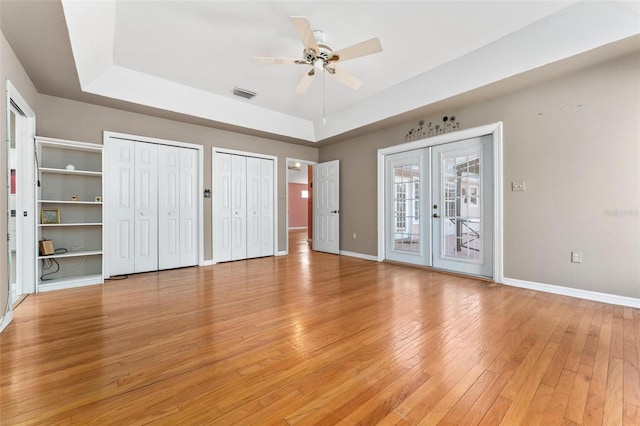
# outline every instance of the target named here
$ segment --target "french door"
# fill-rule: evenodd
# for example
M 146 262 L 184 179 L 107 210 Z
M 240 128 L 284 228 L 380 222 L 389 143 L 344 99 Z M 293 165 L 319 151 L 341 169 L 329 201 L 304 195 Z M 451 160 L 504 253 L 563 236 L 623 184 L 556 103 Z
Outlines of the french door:
M 385 179 L 385 191 L 387 198 L 387 220 L 386 253 L 388 259 L 401 262 L 425 265 L 430 264 L 431 254 L 430 233 L 424 230 L 430 226 L 428 216 L 428 204 L 420 201 L 428 200 L 429 194 L 430 176 L 428 172 L 429 156 L 429 149 L 419 149 L 386 156 Z
M 385 175 L 386 258 L 402 262 L 429 266 L 439 269 L 479 276 L 493 277 L 493 188 L 492 139 L 490 135 L 385 156 Z

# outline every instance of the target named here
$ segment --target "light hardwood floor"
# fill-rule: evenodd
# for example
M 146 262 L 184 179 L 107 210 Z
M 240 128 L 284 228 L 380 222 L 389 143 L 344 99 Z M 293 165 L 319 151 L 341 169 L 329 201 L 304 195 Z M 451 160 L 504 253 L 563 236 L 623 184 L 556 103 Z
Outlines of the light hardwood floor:
M 95 286 L 29 296 L 14 312 L 14 321 L 0 336 L 0 424 L 216 424 L 225 425 L 276 424 L 507 424 L 640 424 L 640 310 L 524 290 L 411 268 L 308 251 L 302 232 L 292 233 L 291 255 L 132 276 L 128 279 Z

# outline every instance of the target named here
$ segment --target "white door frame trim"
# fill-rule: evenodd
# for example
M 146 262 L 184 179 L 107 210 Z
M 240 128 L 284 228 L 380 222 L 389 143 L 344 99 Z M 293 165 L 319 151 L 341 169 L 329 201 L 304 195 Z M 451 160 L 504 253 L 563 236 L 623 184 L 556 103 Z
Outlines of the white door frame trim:
M 378 197 L 377 201 L 378 227 L 378 253 L 377 260 L 382 262 L 385 258 L 385 236 L 384 181 L 385 156 L 391 154 L 443 144 L 487 135 L 491 135 L 493 139 L 493 145 L 494 177 L 493 181 L 494 189 L 494 228 L 493 237 L 494 241 L 493 266 L 494 275 L 493 280 L 497 283 L 502 283 L 504 278 L 503 263 L 503 143 L 502 122 L 498 122 L 473 128 L 451 132 L 420 140 L 401 144 L 377 150 L 377 181 Z
M 279 220 L 278 211 L 278 157 L 270 155 L 251 152 L 216 147 L 212 147 L 211 170 L 211 181 L 213 185 L 215 177 L 215 166 L 214 157 L 216 153 L 230 154 L 272 160 L 274 161 L 273 175 L 273 191 L 274 221 L 273 232 L 274 256 L 278 256 L 282 254 L 278 251 L 279 240 L 278 242 L 278 224 Z M 215 264 L 214 241 L 215 234 L 214 223 L 214 212 L 213 203 L 215 203 L 214 195 L 212 193 L 211 226 L 211 238 L 212 260 L 206 264 L 211 265 Z
M 6 130 L 9 131 L 9 116 L 11 109 L 11 99 L 17 105 L 24 114 L 20 129 L 16 129 L 16 138 L 20 133 L 21 139 L 29 140 L 29 143 L 16 144 L 17 155 L 20 166 L 17 172 L 18 182 L 22 182 L 16 208 L 17 229 L 16 240 L 16 248 L 22 258 L 20 263 L 21 271 L 16 271 L 16 276 L 21 278 L 20 282 L 16 283 L 20 293 L 15 295 L 32 294 L 37 292 L 36 280 L 37 270 L 35 245 L 36 226 L 37 226 L 35 206 L 35 180 L 36 172 L 33 158 L 35 146 L 36 126 L 36 115 L 29 105 L 14 85 L 7 78 L 6 83 Z M 25 219 L 18 211 L 26 211 L 29 219 Z M 14 303 L 10 293 L 9 300 L 10 304 Z M 7 282 L 10 288 L 10 279 L 7 275 Z
M 202 201 L 202 195 L 204 192 L 204 146 L 202 145 L 170 140 L 128 134 L 109 131 L 103 131 L 103 177 L 102 181 L 103 185 L 102 191 L 104 203 L 109 203 L 108 197 L 105 197 L 106 182 L 107 180 L 106 175 L 110 169 L 108 164 L 110 144 L 108 141 L 113 138 L 149 143 L 188 148 L 197 150 L 198 154 L 198 194 L 199 199 L 198 214 L 198 226 L 200 231 L 198 233 L 198 262 L 199 266 L 204 266 L 204 204 Z M 103 278 L 110 278 L 109 263 L 110 248 L 109 229 L 109 210 L 106 204 L 103 209 Z

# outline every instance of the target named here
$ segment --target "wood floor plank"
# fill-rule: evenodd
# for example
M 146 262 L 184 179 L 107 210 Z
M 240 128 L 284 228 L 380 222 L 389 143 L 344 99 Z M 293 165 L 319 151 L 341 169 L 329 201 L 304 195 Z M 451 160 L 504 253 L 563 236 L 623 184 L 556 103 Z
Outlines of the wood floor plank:
M 564 414 L 570 398 L 572 387 L 575 381 L 576 372 L 570 370 L 564 369 L 549 401 L 546 408 L 539 417 L 540 419 L 539 424 L 550 425 L 561 425 L 565 418 Z
M 135 275 L 100 285 L 30 295 L 14 310 L 14 320 L 0 335 L 0 425 L 170 424 L 296 425 L 319 424 L 446 425 L 506 424 L 640 424 L 640 310 L 487 283 L 480 280 L 342 256 L 311 252 L 304 232 L 291 232 L 290 255 Z
M 583 424 L 601 424 L 603 421 L 605 401 L 610 360 L 611 335 L 612 321 L 612 311 L 611 306 L 601 305 L 602 320 L 591 380 L 583 420 Z
M 596 355 L 600 330 L 595 324 L 590 327 L 588 336 L 585 343 L 583 352 L 571 391 L 569 401 L 565 410 L 565 418 L 575 423 L 582 424 L 586 404 Z

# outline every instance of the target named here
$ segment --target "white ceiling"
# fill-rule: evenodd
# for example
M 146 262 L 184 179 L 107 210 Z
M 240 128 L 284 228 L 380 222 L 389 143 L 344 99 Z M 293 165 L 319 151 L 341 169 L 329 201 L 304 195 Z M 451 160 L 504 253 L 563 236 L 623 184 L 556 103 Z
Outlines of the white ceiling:
M 407 112 L 639 33 L 640 29 L 640 2 L 492 1 L 449 2 L 445 1 L 189 1 L 106 1 L 96 2 L 63 0 L 62 5 L 81 88 L 86 92 L 286 137 L 316 142 Z M 385 50 L 381 53 L 352 60 L 338 66 L 364 80 L 365 84 L 355 92 L 327 76 L 324 100 L 322 79 L 318 75 L 306 95 L 295 95 L 294 89 L 307 68 L 296 65 L 264 65 L 255 63 L 253 56 L 300 57 L 303 48 L 288 18 L 293 15 L 308 16 L 314 28 L 327 32 L 327 43 L 335 50 L 378 36 Z M 253 100 L 240 99 L 230 93 L 237 86 L 259 93 Z

